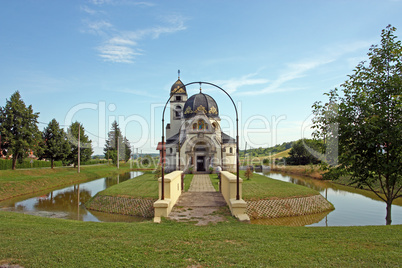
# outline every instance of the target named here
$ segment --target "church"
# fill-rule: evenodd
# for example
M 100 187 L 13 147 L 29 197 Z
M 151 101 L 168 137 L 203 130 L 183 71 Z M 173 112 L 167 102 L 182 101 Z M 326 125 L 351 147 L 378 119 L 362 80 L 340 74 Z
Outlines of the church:
M 217 103 L 210 95 L 203 93 L 201 87 L 199 93 L 188 98 L 187 91 L 183 83 L 180 79 L 180 71 L 178 79 L 171 87 L 169 105 L 170 103 L 170 122 L 166 126 L 166 147 L 165 162 L 166 172 L 170 172 L 176 170 L 183 170 L 184 172 L 203 173 L 208 173 L 219 166 L 224 170 L 232 172 L 236 170 L 236 140 L 222 132 L 220 125 L 221 120 L 219 116 L 219 111 Z M 158 145 L 158 149 L 161 150 L 163 146 Z

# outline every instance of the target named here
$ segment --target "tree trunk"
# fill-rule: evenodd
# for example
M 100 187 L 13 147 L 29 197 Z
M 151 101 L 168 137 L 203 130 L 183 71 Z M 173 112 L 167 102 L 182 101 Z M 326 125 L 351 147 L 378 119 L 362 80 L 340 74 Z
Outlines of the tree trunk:
M 54 160 L 55 159 L 51 158 L 51 169 L 53 169 L 54 165 Z
M 386 213 L 386 225 L 391 225 L 392 220 L 391 219 L 391 212 L 392 200 L 387 200 Z
M 13 154 L 12 163 L 12 170 L 15 170 L 16 168 L 16 164 L 18 156 L 18 154 Z

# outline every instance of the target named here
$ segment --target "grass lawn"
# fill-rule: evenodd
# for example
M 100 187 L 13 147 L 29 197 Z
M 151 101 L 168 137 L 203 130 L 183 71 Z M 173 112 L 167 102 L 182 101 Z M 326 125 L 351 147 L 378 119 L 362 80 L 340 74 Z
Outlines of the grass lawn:
M 144 174 L 130 180 L 117 184 L 102 191 L 98 193 L 98 195 L 113 196 L 127 197 L 134 198 L 158 198 L 158 180 L 154 177 L 154 173 L 149 172 L 144 173 Z
M 44 218 L 8 212 L 0 212 L 0 237 L 1 243 L 0 264 L 12 263 L 27 267 L 169 267 L 225 267 L 230 266 L 245 267 L 346 267 L 356 266 L 363 267 L 397 267 L 401 264 L 402 226 L 330 227 L 319 227 L 315 228 L 266 226 L 244 224 L 230 218 L 229 222 L 215 225 L 203 226 L 165 221 L 160 224 L 147 223 L 96 223 Z
M 274 198 L 286 198 L 293 197 L 310 196 L 319 194 L 319 192 L 310 188 L 286 182 L 275 180 L 259 174 L 253 173 L 253 175 L 248 181 L 244 174 L 246 171 L 240 171 L 240 176 L 243 180 L 242 186 L 243 198 L 245 200 L 267 199 Z M 210 174 L 211 181 L 215 189 L 218 190 L 218 179 L 216 174 Z
M 68 167 L 49 169 L 38 169 L 16 170 L 0 170 L 0 201 L 25 194 L 29 194 L 49 189 L 60 187 L 90 180 L 113 174 L 119 174 L 127 172 L 131 169 L 129 164 L 121 164 L 118 171 L 115 166 L 104 165 L 86 166 L 82 166 L 78 174 L 76 168 Z
M 113 186 L 106 189 L 98 193 L 98 195 L 111 196 L 117 196 L 135 198 L 158 198 L 158 181 L 150 171 L 144 174 L 135 178 Z M 184 186 L 185 191 L 188 191 L 194 174 L 186 174 L 184 179 L 185 187 Z

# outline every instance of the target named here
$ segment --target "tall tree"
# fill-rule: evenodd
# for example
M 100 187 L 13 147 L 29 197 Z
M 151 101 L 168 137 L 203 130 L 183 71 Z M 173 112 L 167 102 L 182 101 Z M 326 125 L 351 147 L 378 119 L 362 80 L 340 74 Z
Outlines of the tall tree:
M 392 201 L 401 196 L 402 182 L 402 66 L 402 52 L 401 41 L 397 41 L 394 33 L 397 29 L 389 25 L 381 34 L 381 46 L 371 46 L 369 53 L 369 64 L 360 63 L 346 82 L 341 85 L 342 95 L 336 88 L 329 93 L 329 103 L 316 102 L 313 106 L 315 117 L 314 124 L 316 137 L 337 139 L 339 154 L 338 159 L 339 165 L 329 166 L 329 172 L 325 175 L 335 179 L 343 175 L 350 176 L 351 182 L 360 187 L 366 186 L 386 203 L 386 224 L 391 224 L 391 207 Z M 330 125 L 338 126 L 330 128 Z
M 17 160 L 21 160 L 25 157 L 32 151 L 37 155 L 41 149 L 38 144 L 41 142 L 41 136 L 37 125 L 39 113 L 34 113 L 31 104 L 27 108 L 18 90 L 6 102 L 6 107 L 0 109 L 0 130 L 2 146 L 1 145 L 2 154 L 8 156 L 12 155 L 12 169 L 15 170 Z
M 80 142 L 80 162 L 84 162 L 90 160 L 93 152 L 92 147 L 92 142 L 85 133 L 85 130 L 81 123 L 77 122 L 72 123 L 70 127 L 68 128 L 67 133 L 67 139 L 70 144 L 71 148 L 70 152 L 67 158 L 67 162 L 74 165 L 75 168 L 78 163 L 78 142 Z M 78 141 L 78 133 L 80 133 L 80 138 Z
M 104 150 L 105 158 L 109 159 L 113 159 L 112 160 L 115 165 L 117 162 L 117 149 L 119 149 L 119 160 L 124 160 L 125 158 L 125 152 L 126 150 L 123 137 L 117 121 L 113 121 L 111 129 L 108 134 L 108 138 L 105 145 Z
M 124 159 L 126 163 L 129 159 L 130 159 L 131 155 L 132 152 L 130 143 L 128 139 L 126 138 L 128 137 L 124 137 L 123 141 L 125 149 L 124 154 Z
M 40 158 L 50 159 L 51 163 L 52 170 L 54 166 L 54 161 L 65 160 L 69 154 L 71 150 L 65 131 L 59 127 L 59 123 L 54 118 L 42 132 L 43 146 L 43 152 Z

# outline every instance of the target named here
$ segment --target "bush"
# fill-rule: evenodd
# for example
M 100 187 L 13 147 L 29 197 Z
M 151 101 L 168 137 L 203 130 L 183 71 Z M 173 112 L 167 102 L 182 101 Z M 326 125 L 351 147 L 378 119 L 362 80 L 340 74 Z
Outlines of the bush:
M 33 168 L 38 168 L 49 167 L 51 166 L 51 162 L 49 161 L 37 160 L 33 160 L 32 167 Z M 12 167 L 12 159 L 0 159 L 0 170 L 4 170 L 13 168 Z M 18 169 L 31 168 L 31 159 L 25 159 L 21 162 L 17 161 L 16 168 Z M 54 166 L 63 166 L 62 161 L 54 161 Z

